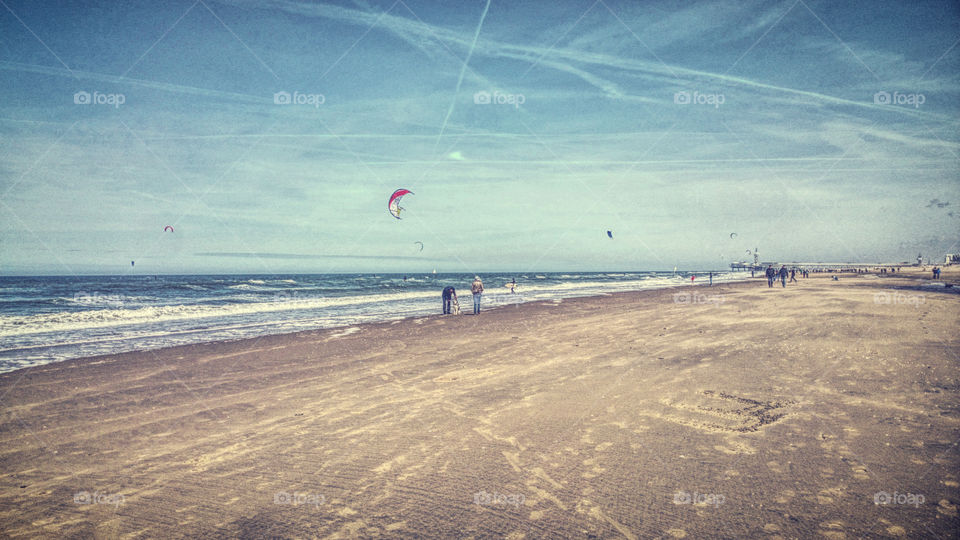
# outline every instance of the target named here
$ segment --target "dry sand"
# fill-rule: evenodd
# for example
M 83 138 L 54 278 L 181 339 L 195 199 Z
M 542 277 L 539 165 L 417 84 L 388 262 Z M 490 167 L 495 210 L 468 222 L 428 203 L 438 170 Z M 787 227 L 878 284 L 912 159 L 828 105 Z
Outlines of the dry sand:
M 10 537 L 226 537 L 767 538 L 956 537 L 960 483 L 959 288 L 930 288 L 906 277 L 844 276 L 837 283 L 817 274 L 795 285 L 768 290 L 765 282 L 638 293 L 507 307 L 473 316 L 435 316 L 398 322 L 71 361 L 0 375 L 0 533 Z M 956 271 L 944 277 L 957 284 Z

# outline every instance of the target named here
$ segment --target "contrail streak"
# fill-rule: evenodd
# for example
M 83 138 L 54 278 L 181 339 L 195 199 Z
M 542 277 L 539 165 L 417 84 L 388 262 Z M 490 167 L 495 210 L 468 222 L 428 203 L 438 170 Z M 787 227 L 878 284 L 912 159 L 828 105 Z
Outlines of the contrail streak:
M 469 61 L 472 55 L 477 42 L 480 31 L 491 2 L 491 0 L 487 0 L 486 4 L 482 13 L 473 38 L 470 48 L 461 68 L 453 98 L 447 112 L 436 140 L 434 147 L 434 153 L 445 130 L 449 118 L 453 111 Z

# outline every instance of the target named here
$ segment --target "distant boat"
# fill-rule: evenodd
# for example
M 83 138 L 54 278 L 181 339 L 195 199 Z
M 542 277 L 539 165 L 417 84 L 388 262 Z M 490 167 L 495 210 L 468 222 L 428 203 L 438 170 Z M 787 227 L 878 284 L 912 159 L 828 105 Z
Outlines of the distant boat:
M 432 274 L 435 274 L 433 275 L 437 274 L 437 273 L 436 269 L 433 269 Z

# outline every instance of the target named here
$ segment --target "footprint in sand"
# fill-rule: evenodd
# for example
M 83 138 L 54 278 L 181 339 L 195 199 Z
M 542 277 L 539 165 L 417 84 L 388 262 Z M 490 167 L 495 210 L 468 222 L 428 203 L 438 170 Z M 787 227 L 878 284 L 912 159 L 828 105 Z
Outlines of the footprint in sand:
M 839 486 L 834 488 L 831 488 L 820 490 L 817 495 L 817 503 L 823 505 L 833 504 L 835 500 L 843 496 L 843 490 Z
M 952 503 L 947 499 L 941 499 L 938 504 L 937 508 L 937 512 L 944 515 L 952 517 L 958 517 L 958 512 L 957 505 Z
M 671 537 L 676 538 L 685 538 L 687 535 L 686 531 L 682 529 L 670 529 L 666 531 Z
M 844 524 L 842 521 L 830 521 L 832 522 L 821 523 L 820 525 L 821 529 L 828 529 L 817 531 L 822 535 L 832 540 L 842 540 L 846 538 L 846 534 L 843 532 Z
M 851 468 L 854 478 L 861 480 L 869 480 L 870 477 L 867 470 L 865 466 L 861 465 L 856 465 Z
M 796 492 L 790 489 L 785 490 L 780 492 L 779 496 L 774 501 L 780 504 L 787 504 L 796 496 Z

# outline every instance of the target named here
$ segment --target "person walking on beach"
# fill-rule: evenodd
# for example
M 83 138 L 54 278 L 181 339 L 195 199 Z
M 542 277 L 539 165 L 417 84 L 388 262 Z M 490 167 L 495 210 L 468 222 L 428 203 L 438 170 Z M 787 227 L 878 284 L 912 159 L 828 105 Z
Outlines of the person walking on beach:
M 771 264 L 767 268 L 765 273 L 768 280 L 768 288 L 772 288 L 776 273 Z
M 480 313 L 480 304 L 481 298 L 483 291 L 483 285 L 481 280 L 479 276 L 475 276 L 475 280 L 473 282 L 471 286 L 471 291 L 473 295 L 474 309 L 474 313 L 475 315 Z
M 796 274 L 796 269 L 794 268 L 793 267 L 790 271 L 790 282 L 792 283 L 796 283 L 797 281 L 795 276 Z
M 443 289 L 442 296 L 442 300 L 443 314 L 450 314 L 452 302 L 456 302 L 456 297 L 455 288 L 452 286 L 448 286 Z
M 779 271 L 779 277 L 783 288 L 785 288 L 788 271 L 785 266 L 781 266 L 780 270 Z

